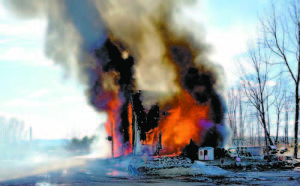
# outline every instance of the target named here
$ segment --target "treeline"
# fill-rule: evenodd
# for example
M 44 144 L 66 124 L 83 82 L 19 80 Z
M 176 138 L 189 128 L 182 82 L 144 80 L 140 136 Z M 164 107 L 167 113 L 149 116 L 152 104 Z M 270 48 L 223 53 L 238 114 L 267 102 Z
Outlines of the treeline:
M 239 82 L 228 93 L 228 121 L 233 130 L 233 140 L 237 140 L 243 138 L 246 132 L 251 136 L 256 135 L 264 135 L 264 145 L 273 145 L 279 143 L 279 132 L 284 133 L 284 143 L 288 144 L 289 119 L 293 122 L 294 136 L 293 142 L 294 148 L 294 157 L 297 158 L 298 146 L 299 103 L 300 63 L 300 2 L 296 0 L 290 0 L 285 2 L 276 1 L 277 4 L 270 2 L 270 12 L 266 12 L 260 21 L 258 38 L 249 45 L 247 54 L 243 56 L 239 59 L 240 69 Z M 271 138 L 271 132 L 275 137 Z
M 13 117 L 12 118 L 8 118 L 1 116 L 0 117 L 0 143 L 7 144 L 15 143 L 20 141 L 29 140 L 30 136 L 29 131 L 29 129 L 25 127 L 24 121 L 21 120 Z

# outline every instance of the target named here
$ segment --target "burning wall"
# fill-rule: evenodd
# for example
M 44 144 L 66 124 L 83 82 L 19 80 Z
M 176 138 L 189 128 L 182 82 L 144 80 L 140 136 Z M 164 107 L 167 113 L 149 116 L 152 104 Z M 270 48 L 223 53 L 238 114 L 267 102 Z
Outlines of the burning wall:
M 33 0 L 25 1 L 12 0 L 7 3 L 10 8 L 20 16 L 32 18 L 38 16 L 46 17 L 48 24 L 46 46 L 46 54 L 51 58 L 69 69 L 77 69 L 79 80 L 88 85 L 87 96 L 91 104 L 99 111 L 107 113 L 108 119 L 105 125 L 109 135 L 113 126 L 115 155 L 119 155 L 130 152 L 132 141 L 130 137 L 132 132 L 131 127 L 132 123 L 128 120 L 130 113 L 128 107 L 130 107 L 129 100 L 132 91 L 140 90 L 155 91 L 155 96 L 145 96 L 140 102 L 139 124 L 142 129 L 141 138 L 145 143 L 152 144 L 157 141 L 158 133 L 162 132 L 162 144 L 165 148 L 167 154 L 178 153 L 192 139 L 199 145 L 222 146 L 226 137 L 223 119 L 225 108 L 222 99 L 216 90 L 222 83 L 223 74 L 219 67 L 210 62 L 207 58 L 208 50 L 204 40 L 192 34 L 191 29 L 180 26 L 180 8 L 188 6 L 192 6 L 195 1 L 151 0 L 136 1 L 108 0 L 99 1 L 93 0 L 82 1 L 78 0 L 45 1 Z M 151 118 L 147 112 L 143 111 L 144 106 L 148 111 L 153 103 L 158 104 L 160 110 L 169 112 L 168 116 L 161 117 L 157 125 L 147 126 Z

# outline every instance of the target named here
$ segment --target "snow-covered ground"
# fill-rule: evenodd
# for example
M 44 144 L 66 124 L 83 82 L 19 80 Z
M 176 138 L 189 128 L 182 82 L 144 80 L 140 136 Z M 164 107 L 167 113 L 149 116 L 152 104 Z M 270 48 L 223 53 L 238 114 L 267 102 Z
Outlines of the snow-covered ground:
M 275 185 L 300 184 L 300 167 L 293 170 L 280 171 L 276 170 L 263 172 L 250 170 L 244 171 L 240 170 L 232 171 L 226 171 L 218 167 L 208 166 L 204 163 L 200 162 L 196 162 L 193 164 L 186 162 L 190 166 L 180 166 L 174 167 L 170 158 L 166 158 L 166 163 L 150 176 L 129 174 L 128 168 L 134 159 L 130 156 L 113 159 L 99 159 L 97 154 L 91 154 L 79 156 L 71 156 L 62 148 L 24 148 L 12 151 L 19 156 L 6 156 L 0 159 L 0 185 L 84 185 L 105 185 L 109 183 L 109 185 L 196 185 L 219 184 L 241 184 L 246 185 L 250 184 Z
M 17 165 L 8 169 L 0 170 L 0 185 L 31 185 L 67 185 L 103 185 L 107 184 L 112 185 L 181 185 L 196 185 L 219 184 L 226 184 L 230 185 L 235 184 L 241 184 L 245 185 L 252 184 L 275 185 L 289 185 L 293 184 L 298 185 L 300 184 L 300 173 L 297 169 L 293 170 L 279 171 L 278 170 L 261 172 L 257 171 L 225 171 L 219 168 L 208 168 L 206 172 L 204 168 L 205 165 L 199 162 L 194 164 L 189 171 L 198 172 L 197 174 L 185 174 L 187 170 L 186 168 L 167 169 L 163 170 L 162 174 L 149 176 L 133 176 L 128 174 L 128 167 L 131 157 L 120 158 L 112 160 L 108 159 L 98 159 L 91 156 L 82 156 L 78 157 L 74 157 L 48 160 L 29 165 Z M 203 171 L 207 173 L 208 172 L 212 174 L 203 174 Z

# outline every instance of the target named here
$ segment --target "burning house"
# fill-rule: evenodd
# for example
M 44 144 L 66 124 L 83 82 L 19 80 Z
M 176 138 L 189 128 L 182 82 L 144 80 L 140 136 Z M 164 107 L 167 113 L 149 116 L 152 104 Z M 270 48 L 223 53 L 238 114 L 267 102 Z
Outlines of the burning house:
M 226 141 L 227 133 L 224 121 L 225 105 L 222 97 L 217 90 L 221 80 L 218 67 L 211 64 L 204 56 L 207 52 L 204 44 L 195 40 L 189 32 L 179 32 L 170 26 L 172 15 L 172 8 L 163 3 L 157 2 L 152 8 L 159 8 L 161 15 L 152 14 L 153 9 L 143 13 L 134 11 L 134 19 L 138 19 L 129 31 L 122 27 L 120 12 L 109 11 L 114 9 L 120 10 L 119 4 L 102 4 L 110 8 L 101 11 L 109 32 L 109 36 L 102 45 L 94 50 L 93 55 L 97 62 L 92 72 L 91 87 L 89 91 L 90 102 L 99 110 L 107 112 L 108 119 L 105 125 L 108 135 L 113 131 L 114 151 L 115 156 L 130 154 L 136 143 L 141 143 L 145 153 L 165 155 L 178 155 L 189 149 L 197 149 L 185 147 L 192 144 L 197 147 L 223 147 Z M 147 3 L 138 4 L 135 5 L 147 10 Z M 125 4 L 123 8 L 129 11 L 131 7 Z M 197 154 L 197 150 L 193 150 L 191 154 Z M 113 17 L 106 19 L 107 14 Z M 137 17 L 141 16 L 141 21 Z
M 11 0 L 5 2 L 15 14 L 24 18 L 32 18 L 41 17 L 46 20 L 45 56 L 66 68 L 67 75 L 70 70 L 75 70 L 78 80 L 86 86 L 86 97 L 91 106 L 101 113 L 106 113 L 107 119 L 103 125 L 112 143 L 112 156 L 121 156 L 133 153 L 151 155 L 168 155 L 160 158 L 164 163 L 159 163 L 154 160 L 147 166 L 132 166 L 132 172 L 139 168 L 168 167 L 172 167 L 176 164 L 201 170 L 207 170 L 206 164 L 201 161 L 192 166 L 192 161 L 197 159 L 206 160 L 211 160 L 224 154 L 224 149 L 213 151 L 216 147 L 224 147 L 229 135 L 228 128 L 225 124 L 224 117 L 226 110 L 225 103 L 222 96 L 223 86 L 226 85 L 222 67 L 209 60 L 209 47 L 203 36 L 203 28 L 184 17 L 185 8 L 191 6 L 200 1 L 188 0 L 89 0 L 53 0 L 49 1 L 31 0 Z M 247 148 L 248 152 L 259 154 L 260 148 Z M 209 172 L 216 174 L 224 174 L 219 170 L 215 168 Z M 196 12 L 200 17 L 202 12 Z M 262 166 L 268 165 L 262 162 Z
M 161 148 L 160 154 L 165 155 L 177 155 L 181 153 L 185 146 L 189 144 L 191 140 L 197 147 L 220 147 L 224 146 L 226 136 L 223 131 L 225 128 L 223 119 L 225 110 L 225 106 L 221 97 L 214 88 L 215 80 L 213 76 L 210 72 L 203 71 L 195 65 L 193 67 L 193 61 L 188 61 L 191 65 L 186 68 L 179 82 L 181 90 L 170 99 L 163 103 L 153 103 L 149 107 L 149 103 L 143 104 L 143 102 L 151 97 L 156 97 L 158 93 L 149 91 L 135 91 L 133 72 L 134 59 L 131 55 L 124 59 L 120 50 L 109 38 L 101 48 L 96 50 L 95 54 L 99 59 L 105 52 L 108 61 L 100 68 L 106 73 L 116 73 L 117 84 L 119 84 L 119 94 L 113 93 L 99 96 L 98 90 L 100 85 L 96 82 L 90 91 L 92 103 L 99 108 L 104 101 L 111 101 L 106 104 L 109 118 L 107 129 L 108 133 L 112 129 L 108 127 L 114 127 L 115 134 L 114 138 L 116 151 L 122 150 L 118 155 L 122 155 L 130 153 L 138 137 L 140 143 L 148 147 L 148 152 L 154 152 Z M 173 46 L 173 48 L 178 47 L 174 55 L 179 55 L 181 47 L 186 50 L 185 46 Z M 184 52 L 181 57 L 175 60 L 181 60 L 185 59 Z M 133 131 L 139 129 L 139 136 Z M 187 50 L 185 55 L 191 55 Z
M 132 153 L 133 145 L 138 142 L 154 149 L 160 149 L 159 153 L 163 155 L 176 155 L 187 152 L 196 147 L 219 147 L 224 146 L 228 133 L 224 121 L 225 105 L 221 94 L 224 84 L 223 68 L 208 59 L 209 48 L 202 34 L 202 27 L 184 24 L 188 21 L 184 15 L 183 8 L 194 5 L 195 1 L 179 0 L 147 0 L 139 1 L 105 0 L 75 1 L 71 0 L 57 1 L 20 1 L 12 0 L 7 3 L 16 14 L 29 18 L 41 16 L 47 20 L 46 41 L 45 47 L 46 55 L 69 70 L 75 69 L 79 80 L 87 86 L 86 94 L 89 102 L 97 111 L 107 113 L 107 120 L 104 124 L 107 134 L 112 136 L 114 155 L 119 156 Z M 139 128 L 139 134 L 135 133 L 135 128 Z

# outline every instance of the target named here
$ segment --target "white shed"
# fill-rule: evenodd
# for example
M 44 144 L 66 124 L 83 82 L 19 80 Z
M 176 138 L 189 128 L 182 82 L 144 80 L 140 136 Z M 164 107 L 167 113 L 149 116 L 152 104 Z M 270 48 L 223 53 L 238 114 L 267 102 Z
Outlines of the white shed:
M 198 156 L 199 160 L 214 160 L 214 148 L 212 147 L 200 147 L 198 152 Z

